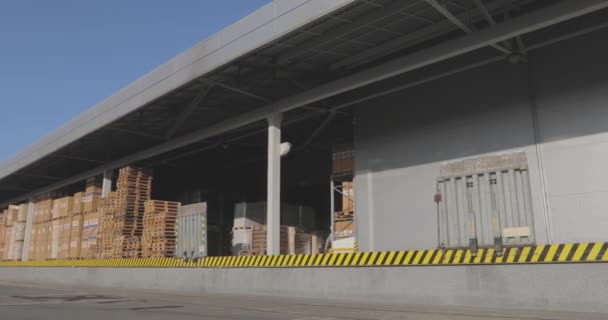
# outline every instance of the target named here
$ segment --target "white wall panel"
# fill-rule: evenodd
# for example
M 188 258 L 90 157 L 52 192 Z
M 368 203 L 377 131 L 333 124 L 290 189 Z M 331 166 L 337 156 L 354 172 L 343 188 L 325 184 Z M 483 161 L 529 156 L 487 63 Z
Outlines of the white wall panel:
M 498 63 L 460 74 L 357 106 L 355 134 L 356 161 L 357 235 L 361 249 L 433 248 L 437 246 L 437 226 L 436 209 L 433 197 L 441 164 L 454 160 L 502 152 L 525 151 L 528 161 L 535 237 L 538 244 L 551 241 L 547 230 L 551 230 L 553 242 L 608 241 L 608 234 L 603 226 L 608 225 L 608 74 L 605 67 L 608 54 L 607 32 L 598 32 L 533 52 L 530 58 L 534 101 L 527 81 L 528 65 Z M 533 100 L 537 106 L 540 155 L 543 160 L 548 202 L 547 216 L 544 208 L 540 166 L 535 143 L 532 116 Z

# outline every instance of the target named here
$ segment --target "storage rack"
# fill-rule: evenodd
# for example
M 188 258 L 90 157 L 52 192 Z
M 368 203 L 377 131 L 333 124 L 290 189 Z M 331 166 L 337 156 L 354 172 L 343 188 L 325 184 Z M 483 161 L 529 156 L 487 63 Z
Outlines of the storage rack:
M 354 207 L 355 203 L 354 198 L 352 195 L 345 191 L 345 184 L 348 184 L 350 188 L 352 188 L 353 176 L 353 172 L 337 174 L 332 174 L 330 181 L 330 198 L 331 218 L 330 237 L 327 239 L 332 242 L 338 239 L 352 237 L 355 235 L 355 222 Z M 339 222 L 350 222 L 352 225 L 352 234 L 347 235 L 341 234 L 337 234 L 336 225 Z M 352 208 L 344 208 L 344 203 L 342 203 L 341 210 L 336 210 L 336 194 L 340 194 L 344 198 L 348 199 L 353 203 Z

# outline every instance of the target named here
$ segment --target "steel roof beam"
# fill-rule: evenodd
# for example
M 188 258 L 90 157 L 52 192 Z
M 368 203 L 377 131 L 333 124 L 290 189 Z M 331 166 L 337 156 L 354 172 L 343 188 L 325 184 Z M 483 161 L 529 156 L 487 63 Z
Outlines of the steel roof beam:
M 18 176 L 29 177 L 38 178 L 52 180 L 60 180 L 64 178 L 59 177 L 37 174 L 21 173 L 16 173 L 14 174 Z
M 447 8 L 440 4 L 435 0 L 425 0 L 425 1 L 443 15 L 449 20 L 457 26 L 468 34 L 473 33 L 473 30 L 463 23 L 448 10 Z M 491 44 L 490 46 L 506 54 L 511 54 L 511 50 L 508 49 L 500 45 L 496 44 Z M 481 10 L 483 15 L 487 18 L 487 16 L 491 17 L 483 5 L 481 5 L 485 9 Z
M 192 114 L 197 108 L 205 98 L 212 88 L 214 84 L 208 85 L 203 88 L 190 103 L 190 104 L 183 109 L 177 116 L 173 122 L 172 126 L 168 129 L 165 135 L 165 139 L 169 139 L 173 137 L 177 131 Z
M 489 12 L 485 5 L 482 2 L 482 0 L 473 0 L 478 8 L 480 12 L 487 22 L 492 26 L 496 25 L 497 24 L 495 20 Z M 512 47 L 508 41 L 503 41 L 503 47 L 509 49 L 511 51 Z
M 202 81 L 205 81 L 213 85 L 218 85 L 216 86 L 222 87 L 228 90 L 236 92 L 253 98 L 264 102 L 269 103 L 271 102 L 271 99 L 237 88 L 214 80 L 205 79 Z M 314 111 L 324 113 L 328 111 L 327 110 L 320 108 L 308 106 L 307 106 L 303 108 Z
M 527 51 L 532 51 L 537 49 L 555 44 L 560 42 L 587 34 L 593 32 L 601 30 L 608 28 L 608 22 L 604 22 L 602 23 L 596 24 L 589 26 L 587 26 L 580 30 L 553 38 L 549 40 L 544 41 L 530 45 L 527 49 Z
M 105 163 L 104 161 L 92 159 L 87 158 L 70 156 L 64 155 L 52 154 L 51 157 L 61 158 L 65 159 L 72 160 L 87 162 L 102 164 Z
M 312 40 L 313 43 L 307 43 L 294 47 L 294 49 L 286 52 L 278 57 L 277 64 L 282 65 L 288 64 L 292 60 L 308 52 L 315 52 L 315 49 L 325 44 L 334 40 L 339 37 L 343 37 L 367 26 L 383 19 L 393 14 L 397 14 L 404 9 L 412 6 L 412 3 L 400 0 L 391 2 L 387 7 L 376 9 L 370 13 L 352 23 L 339 26 L 324 34 Z
M 434 37 L 439 33 L 446 33 L 458 27 L 449 20 L 446 20 L 424 28 L 419 29 L 411 33 L 395 38 L 377 46 L 363 51 L 355 55 L 337 62 L 331 65 L 329 69 L 333 70 L 345 67 L 351 68 L 359 65 L 381 55 L 385 56 L 403 48 L 404 45 L 410 46 L 418 44 L 428 40 Z M 500 1 L 496 1 L 488 5 L 488 10 L 497 10 L 505 6 Z M 464 19 L 468 17 L 468 13 L 462 13 L 454 16 L 458 19 Z M 471 15 L 473 19 L 481 18 L 480 14 L 478 13 Z
M 608 7 L 608 1 L 602 0 L 578 0 L 576 1 L 565 1 L 529 14 L 523 15 L 503 23 L 457 39 L 451 40 L 354 74 L 325 84 L 305 92 L 283 99 L 260 108 L 210 126 L 114 161 L 105 165 L 82 173 L 40 189 L 31 194 L 22 196 L 9 202 L 17 202 L 40 193 L 45 193 L 99 174 L 108 169 L 116 168 L 171 151 L 200 141 L 265 119 L 268 115 L 278 112 L 285 112 L 355 89 L 461 55 L 516 36 L 537 30 Z
M 22 187 L 6 186 L 0 186 L 0 190 L 3 191 L 12 191 L 25 192 L 29 191 L 29 189 L 21 188 Z
M 210 84 L 238 93 L 264 102 L 268 102 L 270 101 L 266 98 L 250 92 L 235 87 L 224 83 L 209 79 L 203 79 L 201 80 Z
M 128 129 L 120 128 L 111 126 L 107 126 L 103 128 L 106 129 L 114 131 L 121 132 L 122 132 L 133 135 L 161 141 L 161 140 L 165 140 L 163 137 L 149 134 L 139 131 Z
M 482 2 L 481 0 L 473 0 L 483 16 L 490 25 L 496 25 L 496 22 L 485 6 Z
M 305 141 L 299 148 L 300 149 L 305 149 L 316 137 L 322 133 L 325 129 L 332 121 L 335 117 L 337 113 L 337 111 L 330 111 L 328 115 L 321 123 L 310 135 Z

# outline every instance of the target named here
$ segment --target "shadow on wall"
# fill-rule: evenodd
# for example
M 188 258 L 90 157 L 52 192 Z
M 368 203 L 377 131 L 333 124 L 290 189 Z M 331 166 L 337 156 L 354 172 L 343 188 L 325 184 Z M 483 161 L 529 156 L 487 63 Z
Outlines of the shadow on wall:
M 452 160 L 513 151 L 526 151 L 530 168 L 535 232 L 539 243 L 547 242 L 549 229 L 554 242 L 605 241 L 605 232 L 598 226 L 605 222 L 608 167 L 604 166 L 608 159 L 608 75 L 602 67 L 608 54 L 607 32 L 593 34 L 533 52 L 529 64 L 513 65 L 502 61 L 369 102 L 356 108 L 355 137 L 358 211 L 357 236 L 363 249 L 429 248 L 437 246 L 437 208 L 433 200 L 441 164 Z M 537 115 L 537 138 L 542 145 L 543 165 L 550 216 L 542 215 L 541 184 L 534 145 L 535 141 L 531 96 L 535 96 Z M 533 80 L 530 87 L 529 73 Z
M 513 65 L 506 62 L 500 62 L 378 99 L 356 108 L 357 125 L 355 129 L 357 154 L 357 173 L 369 170 L 376 172 L 450 160 L 530 146 L 534 144 L 530 95 L 533 91 L 537 105 L 539 141 L 544 144 L 608 132 L 608 113 L 605 108 L 608 97 L 608 75 L 602 66 L 608 53 L 608 45 L 604 40 L 608 32 L 598 32 L 533 52 L 530 57 L 530 64 Z M 533 77 L 530 87 L 529 74 Z

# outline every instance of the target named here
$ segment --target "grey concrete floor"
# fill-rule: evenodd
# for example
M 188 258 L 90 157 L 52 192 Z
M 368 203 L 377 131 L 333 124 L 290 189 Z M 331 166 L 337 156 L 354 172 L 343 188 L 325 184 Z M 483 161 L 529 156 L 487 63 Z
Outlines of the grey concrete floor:
M 174 320 L 191 319 L 265 319 L 314 320 L 367 319 L 386 320 L 401 319 L 440 320 L 473 320 L 490 319 L 494 320 L 531 319 L 608 319 L 607 315 L 596 314 L 477 309 L 467 308 L 438 308 L 430 306 L 388 306 L 335 303 L 324 301 L 300 300 L 251 296 L 236 296 L 201 294 L 197 295 L 179 295 L 159 292 L 114 290 L 87 288 L 71 288 L 38 284 L 4 283 L 0 282 L 0 320 L 32 320 L 36 319 L 55 320 L 80 319 L 89 320 L 117 320 L 124 319 L 143 320 L 170 319 Z

